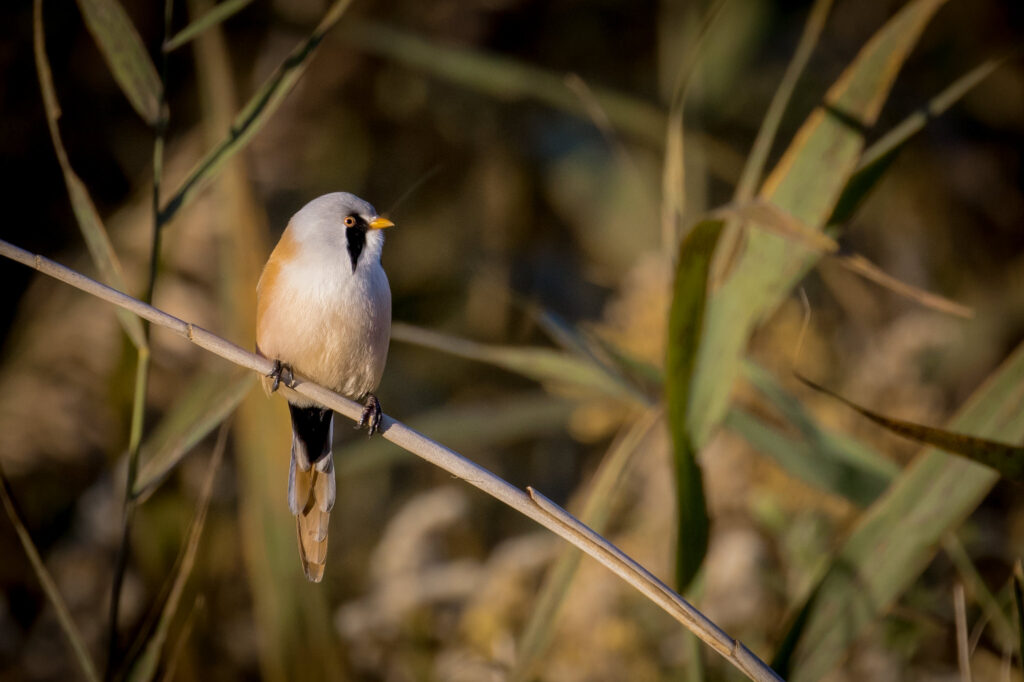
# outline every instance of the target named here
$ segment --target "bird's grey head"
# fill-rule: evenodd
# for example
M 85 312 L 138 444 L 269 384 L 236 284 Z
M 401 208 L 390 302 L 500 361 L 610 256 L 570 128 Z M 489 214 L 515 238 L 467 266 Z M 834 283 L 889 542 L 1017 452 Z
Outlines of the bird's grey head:
M 297 237 L 305 243 L 326 253 L 343 251 L 354 273 L 360 264 L 379 262 L 384 239 L 382 228 L 392 226 L 391 222 L 380 217 L 371 204 L 353 194 L 345 192 L 336 192 L 323 195 L 309 202 L 293 216 L 291 223 Z

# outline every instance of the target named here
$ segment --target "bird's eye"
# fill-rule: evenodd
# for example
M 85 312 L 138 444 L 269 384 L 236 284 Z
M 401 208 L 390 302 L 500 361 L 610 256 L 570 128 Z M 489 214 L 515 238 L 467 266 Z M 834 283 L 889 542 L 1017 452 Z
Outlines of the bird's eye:
M 344 218 L 344 225 L 347 227 L 354 227 L 357 222 L 354 216 L 348 216 Z

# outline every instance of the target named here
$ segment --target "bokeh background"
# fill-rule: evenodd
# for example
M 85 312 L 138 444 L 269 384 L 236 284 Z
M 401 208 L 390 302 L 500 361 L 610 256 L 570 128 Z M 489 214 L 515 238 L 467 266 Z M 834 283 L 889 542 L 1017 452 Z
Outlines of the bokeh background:
M 384 254 L 398 320 L 487 344 L 558 347 L 558 331 L 576 330 L 648 366 L 663 366 L 673 253 L 661 223 L 664 119 L 682 61 L 699 33 L 706 3 L 490 0 L 422 2 L 356 2 L 324 40 L 295 89 L 223 174 L 165 227 L 154 304 L 250 348 L 255 276 L 289 216 L 310 198 L 335 189 L 356 192 L 395 220 Z M 335 449 L 340 477 L 325 581 L 315 586 L 302 580 L 285 493 L 288 435 L 284 403 L 252 390 L 233 417 L 198 551 L 157 671 L 170 679 L 504 680 L 514 673 L 542 680 L 695 680 L 702 660 L 706 679 L 737 679 L 737 673 L 692 641 L 679 625 L 594 563 L 584 558 L 527 671 L 518 670 L 537 597 L 564 545 L 516 513 L 380 439 L 370 442 L 339 424 Z M 799 359 L 801 370 L 860 402 L 905 419 L 941 426 L 1024 338 L 1024 67 L 1013 57 L 911 140 L 842 232 L 843 249 L 864 255 L 894 277 L 973 307 L 970 321 L 933 311 L 824 261 L 802 283 L 813 312 Z M 110 306 L 6 260 L 0 302 L 0 458 L 25 522 L 92 654 L 103 665 L 111 580 L 120 534 L 135 358 Z M 635 441 L 603 501 L 607 536 L 666 581 L 673 579 L 675 511 L 667 430 L 639 407 L 399 340 L 394 340 L 379 396 L 385 409 L 520 486 L 532 485 L 575 512 L 627 432 Z M 700 453 L 713 532 L 702 575 L 689 594 L 709 616 L 767 660 L 778 649 L 794 612 L 864 510 L 853 502 L 798 475 L 724 427 Z M 923 573 L 846 653 L 828 680 L 958 680 L 952 586 L 966 583 L 975 680 L 1021 680 L 1020 661 L 1010 664 L 1014 627 L 1007 580 L 1024 549 L 1024 495 L 1006 481 L 995 487 Z M 109 230 L 132 294 L 143 292 L 150 262 L 153 134 L 119 90 L 73 2 L 48 0 L 43 15 L 65 146 Z M 686 106 L 686 223 L 730 199 L 755 134 L 803 29 L 810 3 L 729 0 L 705 37 Z M 198 41 L 170 53 L 167 64 L 168 132 L 163 183 L 171 192 L 205 151 L 223 137 L 235 112 L 313 28 L 328 6 L 323 0 L 258 0 Z M 0 151 L 4 166 L 2 238 L 94 276 L 49 137 L 32 55 L 32 5 L 14 0 L 0 6 Z M 936 14 L 901 72 L 869 144 L 974 66 L 1024 45 L 1024 5 L 1012 0 L 953 0 Z M 217 439 L 215 431 L 198 442 L 135 513 L 119 625 L 121 657 L 161 611 Z M 74 658 L 11 524 L 0 520 L 0 680 L 65 680 L 78 675 Z M 804 313 L 795 294 L 758 329 L 749 351 L 819 422 L 875 448 L 898 473 L 918 449 L 792 381 L 789 372 Z M 769 168 L 828 87 L 902 2 L 838 0 L 784 117 Z M 153 332 L 144 444 L 168 415 L 234 380 L 225 363 L 159 329 Z M 154 59 L 164 36 L 162 3 L 123 3 Z M 735 400 L 770 416 L 762 396 L 739 381 Z M 175 2 L 172 34 L 207 5 Z M 609 117 L 594 92 L 625 97 L 627 115 Z

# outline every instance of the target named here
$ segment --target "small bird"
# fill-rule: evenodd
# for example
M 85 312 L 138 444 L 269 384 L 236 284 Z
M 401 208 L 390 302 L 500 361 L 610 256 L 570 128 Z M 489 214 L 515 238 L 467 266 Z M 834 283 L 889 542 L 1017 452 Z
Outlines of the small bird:
M 300 557 L 307 579 L 318 583 L 323 577 L 326 558 L 329 514 L 335 502 L 336 488 L 332 451 L 334 412 L 293 391 L 295 373 L 366 405 L 357 428 L 367 427 L 371 436 L 378 430 L 382 412 L 374 391 L 381 380 L 389 345 L 391 321 L 391 295 L 388 281 L 380 261 L 384 238 L 382 228 L 394 226 L 390 220 L 380 217 L 372 205 L 350 193 L 325 194 L 309 202 L 293 216 L 266 263 L 257 286 L 256 352 L 274 361 L 274 370 L 262 380 L 268 394 L 281 388 L 289 405 L 292 427 L 291 459 L 288 486 L 288 505 L 296 517 Z

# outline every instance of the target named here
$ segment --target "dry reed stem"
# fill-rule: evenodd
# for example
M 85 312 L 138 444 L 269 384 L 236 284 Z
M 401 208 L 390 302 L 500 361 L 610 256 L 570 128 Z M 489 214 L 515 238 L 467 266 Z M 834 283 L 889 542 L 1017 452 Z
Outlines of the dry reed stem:
M 742 643 L 732 638 L 688 602 L 614 545 L 537 491 L 529 488 L 524 492 L 466 458 L 388 416 L 383 416 L 381 434 L 385 439 L 462 479 L 542 525 L 597 560 L 664 610 L 751 679 L 757 682 L 777 682 L 782 679 Z M 151 322 L 176 332 L 193 343 L 238 365 L 266 375 L 273 369 L 273 361 L 246 350 L 204 329 L 175 317 L 39 255 L 32 254 L 0 239 L 0 254 L 130 311 Z M 355 421 L 361 417 L 363 406 L 298 376 L 296 391 Z

